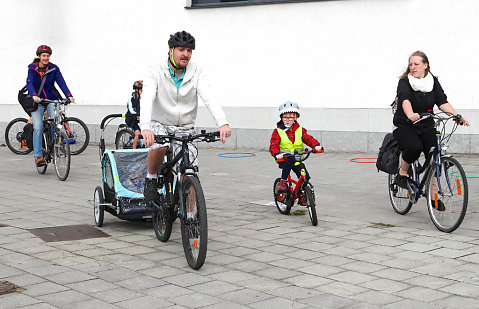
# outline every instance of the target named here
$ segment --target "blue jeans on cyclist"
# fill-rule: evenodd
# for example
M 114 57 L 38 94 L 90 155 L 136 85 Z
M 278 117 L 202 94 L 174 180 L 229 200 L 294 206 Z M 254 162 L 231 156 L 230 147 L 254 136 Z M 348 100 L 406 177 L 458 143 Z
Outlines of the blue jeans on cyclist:
M 33 124 L 34 129 L 33 134 L 33 152 L 35 158 L 42 157 L 42 147 L 43 125 L 43 116 L 45 108 L 44 104 L 40 103 L 37 110 L 31 113 Z M 47 103 L 46 108 L 50 119 L 54 117 L 54 113 L 55 105 L 52 103 Z M 54 130 L 52 130 L 52 139 L 54 135 Z

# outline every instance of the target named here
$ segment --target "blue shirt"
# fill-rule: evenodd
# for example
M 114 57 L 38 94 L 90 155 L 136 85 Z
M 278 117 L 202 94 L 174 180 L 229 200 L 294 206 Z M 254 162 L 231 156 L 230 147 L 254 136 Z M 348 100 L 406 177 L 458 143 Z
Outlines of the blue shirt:
M 172 78 L 178 90 L 181 85 L 182 84 L 186 69 L 183 69 L 182 75 L 181 75 L 179 79 L 178 78 L 176 73 L 172 70 L 170 66 L 168 66 L 170 75 Z

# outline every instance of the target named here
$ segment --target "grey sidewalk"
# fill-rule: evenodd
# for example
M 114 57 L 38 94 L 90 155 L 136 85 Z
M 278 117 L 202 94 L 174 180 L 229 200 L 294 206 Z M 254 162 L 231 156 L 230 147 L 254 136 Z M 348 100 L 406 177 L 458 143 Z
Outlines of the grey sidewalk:
M 156 239 L 151 223 L 122 221 L 106 213 L 104 226 L 100 230 L 112 236 L 74 241 L 45 242 L 28 231 L 35 228 L 83 224 L 94 225 L 93 208 L 86 200 L 92 199 L 94 188 L 102 183 L 97 147 L 91 146 L 82 155 L 72 157 L 72 170 L 67 182 L 59 182 L 51 165 L 45 175 L 38 175 L 34 167 L 32 155 L 19 156 L 0 146 L 0 275 L 0 281 L 8 281 L 22 287 L 23 291 L 0 295 L 0 308 L 292 308 L 479 308 L 479 234 L 478 195 L 479 179 L 469 178 L 469 209 L 462 226 L 450 235 L 436 230 L 430 219 L 423 198 L 406 216 L 396 215 L 389 203 L 386 174 L 377 173 L 373 164 L 356 164 L 348 161 L 354 157 L 374 157 L 376 154 L 327 153 L 311 157 L 306 164 L 316 187 L 319 225 L 312 227 L 307 215 L 290 216 L 280 215 L 275 206 L 268 206 L 272 201 L 272 183 L 280 172 L 267 152 L 256 152 L 256 157 L 231 159 L 217 157 L 224 149 L 200 149 L 200 176 L 207 200 L 209 227 L 208 253 L 205 265 L 198 271 L 191 270 L 186 263 L 180 238 L 179 223 L 175 222 L 171 239 L 165 244 Z M 456 156 L 468 171 L 479 170 L 477 157 L 472 156 Z

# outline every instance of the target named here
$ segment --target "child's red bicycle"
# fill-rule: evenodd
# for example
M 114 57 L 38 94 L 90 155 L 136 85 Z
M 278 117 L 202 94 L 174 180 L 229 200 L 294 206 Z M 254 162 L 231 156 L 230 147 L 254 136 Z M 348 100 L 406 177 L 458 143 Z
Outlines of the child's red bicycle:
M 306 171 L 303 167 L 301 170 L 301 177 L 296 181 L 292 179 L 290 175 L 288 175 L 287 188 L 285 192 L 278 192 L 278 185 L 281 179 L 277 178 L 274 183 L 273 191 L 276 205 L 281 214 L 289 214 L 296 199 L 303 199 L 303 206 L 307 208 L 312 225 L 315 226 L 318 224 L 316 210 L 314 187 L 306 178 Z M 294 154 L 284 154 L 284 157 L 291 156 L 295 156 L 301 165 L 310 155 L 313 151 L 305 148 L 303 151 L 295 151 Z M 321 150 L 315 153 L 321 153 L 325 150 Z M 287 161 L 285 159 L 276 162 Z

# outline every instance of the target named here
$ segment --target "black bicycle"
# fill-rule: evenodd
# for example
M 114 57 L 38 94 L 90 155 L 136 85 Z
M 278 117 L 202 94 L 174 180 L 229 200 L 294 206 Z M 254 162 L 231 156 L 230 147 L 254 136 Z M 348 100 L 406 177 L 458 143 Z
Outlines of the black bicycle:
M 192 142 L 196 140 L 208 142 L 216 142 L 220 132 L 208 132 L 202 130 L 200 134 L 184 136 L 166 135 L 155 136 L 155 140 L 159 144 L 176 141 L 182 143 L 176 156 L 170 146 L 166 152 L 166 159 L 159 171 L 158 184 L 160 199 L 154 203 L 153 224 L 156 236 L 160 241 L 165 242 L 169 240 L 172 230 L 172 225 L 176 218 L 180 218 L 183 247 L 188 264 L 191 268 L 196 270 L 202 267 L 206 259 L 208 235 L 208 230 L 206 204 L 202 187 L 197 173 L 199 168 L 191 162 L 189 153 L 192 147 L 196 147 Z
M 90 137 L 88 128 L 84 122 L 78 118 L 74 117 L 66 117 L 66 105 L 61 105 L 59 111 L 61 123 L 68 137 L 71 153 L 72 155 L 76 155 L 82 153 L 88 145 Z M 9 122 L 5 131 L 5 140 L 8 147 L 11 151 L 17 154 L 21 154 L 21 155 L 30 153 L 33 149 L 28 148 L 25 140 L 23 136 L 23 132 L 24 128 L 27 123 L 27 119 L 20 117 L 21 118 L 16 118 Z
M 415 204 L 421 196 L 426 197 L 429 214 L 434 225 L 440 230 L 444 232 L 452 232 L 458 228 L 462 222 L 466 213 L 468 202 L 468 184 L 465 172 L 460 163 L 447 152 L 448 147 L 446 144 L 462 120 L 461 116 L 443 116 L 444 113 L 436 114 L 429 113 L 421 115 L 421 118 L 416 123 L 428 118 L 435 118 L 435 122 L 437 142 L 437 146 L 431 148 L 428 156 L 429 160 L 424 162 L 422 166 L 418 160 L 411 165 L 408 171 L 411 185 L 409 189 L 404 189 L 398 186 L 395 181 L 397 174 L 389 174 L 388 185 L 390 199 L 393 209 L 399 214 L 404 215 L 409 212 L 413 204 Z M 446 135 L 446 123 L 452 118 L 455 122 L 450 133 Z M 399 158 L 399 166 L 401 165 L 402 159 L 402 154 Z M 422 179 L 419 178 L 422 173 L 423 175 Z
M 42 101 L 55 104 L 54 119 L 43 119 L 44 126 L 42 144 L 42 156 L 46 164 L 41 166 L 37 166 L 38 173 L 45 174 L 48 164 L 53 161 L 56 173 L 60 180 L 65 181 L 69 175 L 71 159 L 70 146 L 68 141 L 68 137 L 63 126 L 52 125 L 54 124 L 61 123 L 60 109 L 60 105 L 69 103 L 68 99 L 56 100 L 51 100 L 43 99 Z

